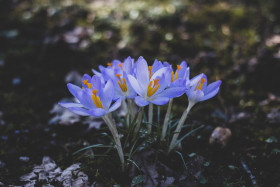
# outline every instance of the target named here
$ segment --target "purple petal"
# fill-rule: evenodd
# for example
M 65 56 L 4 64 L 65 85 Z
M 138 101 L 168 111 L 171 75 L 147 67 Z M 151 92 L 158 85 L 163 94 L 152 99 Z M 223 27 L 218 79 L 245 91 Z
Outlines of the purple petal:
M 158 93 L 157 97 L 165 97 L 172 98 L 181 96 L 186 91 L 186 87 L 172 87 L 174 88 L 169 88 L 163 91 L 159 94 Z
M 102 87 L 102 83 L 101 82 L 100 77 L 99 77 L 95 75 L 94 75 L 91 80 L 92 89 L 94 89 L 98 90 Z
M 92 71 L 96 76 L 101 77 L 103 75 L 101 73 L 94 69 L 92 69 Z
M 89 116 L 90 115 L 88 110 L 84 109 L 85 108 L 75 107 L 71 107 L 67 109 L 71 110 L 70 111 L 76 114 L 84 116 Z
M 132 70 L 132 64 L 131 57 L 129 57 L 125 59 L 123 64 L 123 68 L 124 72 L 129 73 L 127 74 L 131 74 Z
M 106 111 L 102 108 L 97 108 L 95 109 L 91 109 L 89 112 L 89 114 L 95 117 L 100 117 L 106 114 Z
M 109 112 L 110 112 L 114 111 L 119 108 L 121 104 L 121 100 L 123 99 L 120 98 L 110 107 Z
M 151 80 L 156 79 L 158 77 L 162 77 L 164 74 L 166 77 L 167 74 L 172 72 L 171 68 L 167 67 L 164 67 L 155 72 L 153 76 L 152 75 Z
M 219 89 L 219 87 L 215 87 L 217 88 L 213 90 L 207 94 L 202 97 L 200 101 L 204 101 L 209 99 L 213 97 L 218 93 Z
M 114 92 L 114 88 L 112 80 L 109 80 L 106 84 L 100 95 L 100 98 L 103 106 L 106 111 L 108 110 L 111 104 L 113 98 Z
M 190 102 L 194 103 L 194 104 L 200 101 L 202 100 L 200 99 L 202 99 L 204 95 L 203 91 L 199 90 L 195 90 L 197 91 L 190 92 L 188 96 Z
M 158 105 L 164 105 L 169 102 L 169 98 L 167 97 L 158 97 L 152 100 L 149 101 L 152 103 Z
M 82 107 L 84 106 L 80 103 L 65 103 L 59 102 L 58 104 L 62 106 L 63 107 L 67 108 L 74 107 Z
M 69 83 L 68 82 L 67 86 L 70 92 L 73 96 L 77 98 L 78 93 L 83 91 L 82 90 L 80 87 L 79 87 L 73 84 Z
M 202 73 L 194 77 L 190 80 L 190 86 L 196 85 L 199 80 L 204 76 L 206 76 Z
M 135 97 L 135 102 L 138 106 L 143 107 L 149 104 L 149 102 L 144 99 L 142 98 L 144 97 L 138 96 Z
M 155 72 L 157 71 L 163 67 L 164 67 L 162 63 L 156 59 L 155 60 L 152 66 L 152 70 L 150 71 Z
M 143 90 L 147 89 L 149 82 L 149 73 L 148 66 L 146 61 L 143 57 L 139 57 L 137 64 L 136 75 L 137 80 L 139 85 L 142 89 Z
M 222 81 L 218 80 L 219 81 L 216 81 L 208 85 L 204 92 L 205 96 L 206 95 L 211 92 L 215 90 L 221 85 Z
M 137 80 L 132 75 L 128 75 L 128 80 L 130 85 L 134 90 L 134 91 L 138 93 L 138 94 L 143 96 L 144 92 L 142 88 L 140 88 L 140 87 Z

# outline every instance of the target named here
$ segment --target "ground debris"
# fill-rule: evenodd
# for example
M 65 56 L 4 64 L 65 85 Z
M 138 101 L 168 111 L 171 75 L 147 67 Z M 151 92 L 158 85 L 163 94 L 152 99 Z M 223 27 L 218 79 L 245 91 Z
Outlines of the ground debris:
M 41 165 L 34 166 L 33 171 L 20 177 L 20 181 L 26 182 L 28 183 L 24 186 L 33 186 L 37 184 L 37 182 L 42 181 L 46 181 L 51 184 L 46 185 L 48 186 L 52 186 L 51 183 L 54 182 L 60 182 L 64 187 L 79 186 L 88 186 L 88 176 L 84 173 L 80 171 L 80 164 L 78 163 L 72 165 L 63 171 L 62 171 L 60 167 L 57 166 L 54 160 L 47 156 L 44 156 Z

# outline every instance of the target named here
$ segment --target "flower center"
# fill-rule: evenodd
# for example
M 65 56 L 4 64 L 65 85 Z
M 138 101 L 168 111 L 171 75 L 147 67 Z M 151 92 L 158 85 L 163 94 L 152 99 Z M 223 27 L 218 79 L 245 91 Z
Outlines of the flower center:
M 93 95 L 92 93 L 92 99 L 94 103 L 97 108 L 103 108 L 103 106 L 99 97 L 100 96 L 95 95 L 97 94 L 97 90 L 96 89 L 92 90 Z
M 90 89 L 92 89 L 91 83 L 88 83 L 88 79 L 87 79 L 83 81 L 82 82 Z
M 206 79 L 202 78 L 198 81 L 198 82 L 196 86 L 194 91 L 199 90 L 201 90 L 203 86 L 203 85 L 206 81 Z
M 112 63 L 108 62 L 107 65 L 108 66 L 112 66 Z
M 121 79 L 121 74 L 116 74 L 116 75 L 118 78 L 119 79 L 118 84 L 121 89 L 123 92 L 127 92 L 127 86 L 126 82 L 124 78 Z
M 175 79 L 176 81 L 178 77 L 178 73 L 181 68 L 182 70 L 182 66 L 178 65 L 177 66 L 177 70 L 174 78 L 174 71 L 172 71 L 171 81 L 172 83 Z
M 157 79 L 153 79 L 152 82 L 151 80 L 148 86 L 147 92 L 147 96 L 150 97 L 157 91 L 160 85 L 158 84 L 159 80 L 158 77 Z

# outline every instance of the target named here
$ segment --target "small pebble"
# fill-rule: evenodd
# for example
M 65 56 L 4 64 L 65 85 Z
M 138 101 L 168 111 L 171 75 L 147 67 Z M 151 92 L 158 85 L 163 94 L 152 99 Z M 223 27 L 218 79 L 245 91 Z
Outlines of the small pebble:
M 231 130 L 228 128 L 220 127 L 216 127 L 212 133 L 210 137 L 209 142 L 211 144 L 216 144 L 222 147 L 222 148 L 226 147 L 229 142 L 230 139 L 232 135 Z

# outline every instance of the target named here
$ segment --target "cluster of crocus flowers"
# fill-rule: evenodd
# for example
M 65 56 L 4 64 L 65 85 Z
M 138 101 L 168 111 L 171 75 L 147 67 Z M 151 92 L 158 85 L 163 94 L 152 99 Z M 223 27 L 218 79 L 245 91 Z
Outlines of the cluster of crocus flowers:
M 212 98 L 218 93 L 221 81 L 217 81 L 212 83 L 207 86 L 207 77 L 203 74 L 198 75 L 191 79 L 189 78 L 190 72 L 185 61 L 177 65 L 177 69 L 173 70 L 172 66 L 166 62 L 163 63 L 157 60 L 150 66 L 142 56 L 135 62 L 130 56 L 122 62 L 118 60 L 107 63 L 107 67 L 99 65 L 99 71 L 93 69 L 94 76 L 84 75 L 82 81 L 82 88 L 69 83 L 67 86 L 72 95 L 77 98 L 78 103 L 60 103 L 60 105 L 67 108 L 73 112 L 80 115 L 87 116 L 102 117 L 110 129 L 116 143 L 117 148 L 122 164 L 124 163 L 124 156 L 116 126 L 113 120 L 109 114 L 115 110 L 123 103 L 128 105 L 128 113 L 133 119 L 135 114 L 134 103 L 140 108 L 137 123 L 135 128 L 137 132 L 141 126 L 143 107 L 149 105 L 149 111 L 148 120 L 149 124 L 148 129 L 149 134 L 152 130 L 153 116 L 153 105 L 164 105 L 169 103 L 163 126 L 161 139 L 164 141 L 173 99 L 182 95 L 185 93 L 188 96 L 189 102 L 188 106 L 182 116 L 176 129 L 169 147 L 169 152 L 176 147 L 176 142 L 184 122 L 190 110 L 197 102 L 206 100 Z

